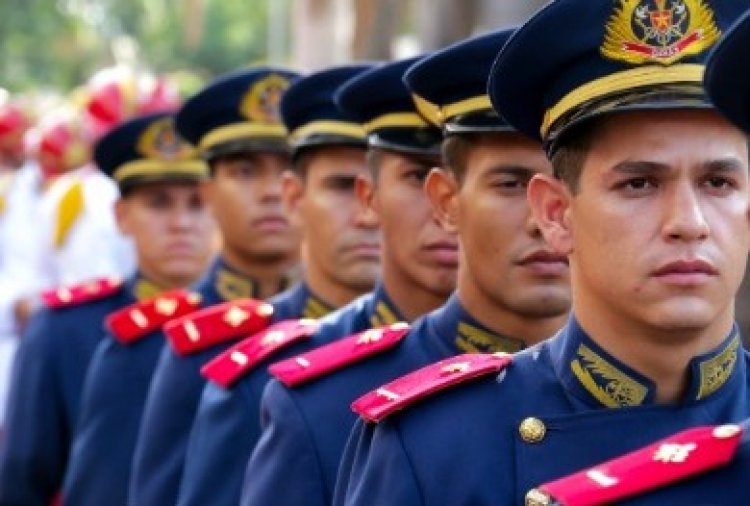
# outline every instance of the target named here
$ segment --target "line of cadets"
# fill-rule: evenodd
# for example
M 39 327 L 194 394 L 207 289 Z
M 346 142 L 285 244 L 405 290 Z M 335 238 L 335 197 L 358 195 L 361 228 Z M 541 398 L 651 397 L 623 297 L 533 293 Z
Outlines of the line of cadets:
M 711 109 L 701 86 L 708 52 L 750 2 L 689 0 L 680 3 L 690 22 L 674 21 L 672 52 L 661 51 L 649 36 L 635 36 L 631 17 L 654 6 L 645 1 L 559 0 L 542 9 L 521 28 L 490 33 L 424 56 L 392 63 L 343 66 L 303 76 L 283 68 L 257 67 L 221 76 L 176 111 L 141 117 L 116 128 L 96 145 L 95 161 L 121 188 L 116 210 L 119 225 L 135 242 L 139 271 L 121 285 L 106 282 L 57 291 L 24 338 L 15 368 L 8 422 L 0 453 L 0 504 L 48 504 L 58 496 L 65 505 L 346 504 L 598 504 L 640 493 L 635 502 L 661 504 L 682 500 L 731 505 L 745 495 L 747 458 L 742 420 L 750 416 L 747 364 L 733 320 L 732 304 L 750 246 L 748 223 L 748 157 L 745 135 Z M 747 51 L 750 23 L 747 17 L 719 47 L 707 79 L 709 95 L 737 126 L 750 130 L 750 85 L 726 76 Z M 214 220 L 222 234 L 221 252 L 191 288 L 206 260 Z M 729 445 L 730 465 L 713 472 L 715 445 Z M 138 285 L 147 281 L 162 293 L 139 300 Z M 304 273 L 291 281 L 301 238 Z M 701 424 L 709 429 L 669 436 Z M 559 40 L 563 27 L 580 35 Z M 673 485 L 691 472 L 701 476 Z

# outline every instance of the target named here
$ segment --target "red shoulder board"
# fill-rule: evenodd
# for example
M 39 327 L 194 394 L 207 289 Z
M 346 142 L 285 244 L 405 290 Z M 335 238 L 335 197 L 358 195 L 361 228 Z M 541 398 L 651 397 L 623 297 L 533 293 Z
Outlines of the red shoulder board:
M 641 449 L 585 470 L 551 482 L 529 492 L 526 497 L 526 504 L 578 506 L 608 504 L 652 490 L 719 467 L 731 461 L 743 435 L 743 426 L 731 424 L 713 427 L 699 427 L 684 431 Z
M 223 387 L 228 388 L 259 364 L 283 349 L 295 343 L 306 340 L 318 329 L 318 322 L 313 319 L 300 319 L 283 321 L 275 324 L 258 333 L 251 336 L 234 345 L 204 365 L 201 372 L 206 378 Z
M 181 318 L 169 322 L 165 327 L 165 333 L 175 352 L 179 355 L 185 355 L 201 351 L 220 343 L 233 339 L 257 333 L 269 325 L 273 311 L 273 306 L 263 301 L 248 298 L 217 304 Z
M 512 355 L 504 353 L 495 353 L 491 354 L 464 354 L 446 359 L 419 369 L 366 394 L 355 401 L 351 409 L 368 421 L 378 422 L 391 414 L 408 406 L 434 393 L 473 379 L 501 371 L 511 363 Z
M 159 329 L 171 319 L 183 316 L 196 310 L 200 306 L 201 298 L 199 294 L 180 289 L 164 293 L 152 298 L 141 301 L 111 313 L 105 320 L 106 325 L 118 341 L 124 344 L 128 344 L 136 341 L 147 334 Z
M 93 301 L 103 299 L 119 291 L 123 284 L 122 280 L 118 278 L 100 278 L 91 281 L 71 286 L 44 291 L 41 295 L 42 302 L 49 308 L 56 309 L 74 306 Z
M 371 329 L 317 348 L 307 353 L 274 364 L 269 367 L 269 372 L 287 387 L 295 387 L 359 361 L 394 347 L 405 337 L 410 328 L 408 324 L 403 322 L 376 329 Z

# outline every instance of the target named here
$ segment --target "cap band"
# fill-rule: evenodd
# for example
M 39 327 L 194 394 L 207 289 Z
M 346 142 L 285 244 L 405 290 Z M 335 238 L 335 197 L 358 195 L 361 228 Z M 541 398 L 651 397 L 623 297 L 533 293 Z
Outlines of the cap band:
M 202 150 L 206 150 L 219 144 L 244 138 L 253 137 L 277 137 L 286 138 L 287 131 L 284 125 L 276 123 L 258 123 L 242 122 L 223 126 L 215 129 L 208 133 L 200 140 L 199 147 Z
M 412 112 L 397 112 L 395 113 L 390 113 L 379 116 L 368 122 L 363 125 L 366 132 L 371 133 L 378 129 L 387 128 L 393 128 L 408 127 L 417 128 L 431 126 L 420 114 Z
M 199 178 L 208 176 L 208 167 L 204 162 L 196 160 L 190 161 L 177 161 L 173 162 L 141 159 L 125 163 L 116 169 L 113 174 L 113 179 L 119 183 L 128 178 L 143 176 L 178 176 L 180 175 L 191 176 Z
M 297 128 L 290 133 L 290 138 L 294 141 L 314 135 L 322 134 L 339 135 L 353 138 L 364 141 L 366 138 L 366 132 L 362 125 L 356 123 L 331 120 L 321 120 L 317 121 L 313 121 Z
M 608 95 L 643 87 L 681 82 L 698 83 L 702 82 L 705 66 L 701 64 L 679 64 L 668 67 L 653 65 L 640 67 L 614 73 L 591 81 L 571 91 L 546 112 L 540 130 L 542 137 L 546 138 L 553 124 L 568 112 L 588 102 Z
M 442 106 L 441 112 L 442 116 L 446 121 L 451 118 L 465 114 L 492 109 L 492 105 L 488 94 L 484 94 Z

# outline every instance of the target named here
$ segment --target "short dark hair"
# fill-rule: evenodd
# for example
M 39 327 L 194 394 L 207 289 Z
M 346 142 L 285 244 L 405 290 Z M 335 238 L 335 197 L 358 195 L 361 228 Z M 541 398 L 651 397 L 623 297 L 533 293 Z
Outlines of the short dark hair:
M 581 173 L 597 131 L 602 127 L 603 118 L 595 118 L 585 121 L 566 132 L 557 142 L 557 147 L 551 158 L 554 176 L 564 182 L 573 194 L 578 193 Z
M 482 134 L 454 134 L 446 137 L 443 141 L 441 148 L 444 165 L 445 169 L 452 173 L 459 184 L 463 183 L 466 173 L 469 153 L 476 144 Z

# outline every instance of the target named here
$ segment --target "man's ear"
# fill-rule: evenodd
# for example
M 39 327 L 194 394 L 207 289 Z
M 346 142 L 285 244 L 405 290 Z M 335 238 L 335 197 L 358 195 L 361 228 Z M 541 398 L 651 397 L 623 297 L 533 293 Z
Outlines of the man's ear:
M 128 203 L 124 197 L 120 197 L 113 204 L 114 215 L 117 227 L 121 234 L 126 235 L 131 235 L 130 225 L 128 217 Z
M 425 181 L 424 190 L 432 206 L 434 216 L 444 230 L 449 233 L 456 233 L 458 228 L 458 185 L 454 175 L 450 172 L 440 168 L 433 168 Z
M 563 254 L 569 254 L 573 251 L 572 232 L 569 216 L 572 197 L 568 188 L 564 183 L 550 175 L 544 174 L 537 174 L 529 182 L 527 195 L 532 214 L 546 242 L 557 252 Z
M 379 225 L 379 211 L 375 195 L 375 189 L 374 184 L 371 178 L 359 175 L 355 179 L 355 192 L 360 208 L 357 217 L 357 221 L 362 222 L 370 223 L 374 225 Z
M 293 225 L 300 227 L 303 225 L 303 211 L 305 192 L 305 182 L 296 174 L 291 171 L 285 171 L 282 176 L 282 183 L 281 192 L 282 202 L 286 213 Z

